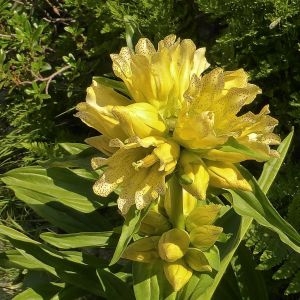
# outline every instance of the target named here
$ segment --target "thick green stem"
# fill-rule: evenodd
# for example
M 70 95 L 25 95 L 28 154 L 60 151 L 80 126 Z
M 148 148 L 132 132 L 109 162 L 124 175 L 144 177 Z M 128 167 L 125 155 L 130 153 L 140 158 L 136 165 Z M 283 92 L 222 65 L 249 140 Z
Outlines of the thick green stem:
M 185 220 L 183 212 L 183 194 L 182 187 L 180 184 L 176 175 L 173 175 L 168 182 L 168 190 L 169 188 L 168 194 L 169 200 L 168 198 L 171 216 L 171 220 L 174 227 L 180 229 L 185 229 Z

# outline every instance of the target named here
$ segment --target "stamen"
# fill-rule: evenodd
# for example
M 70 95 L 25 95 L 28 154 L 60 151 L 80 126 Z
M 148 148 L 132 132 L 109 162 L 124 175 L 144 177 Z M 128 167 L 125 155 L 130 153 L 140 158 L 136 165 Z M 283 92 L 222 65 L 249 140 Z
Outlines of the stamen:
M 156 155 L 152 154 L 150 154 L 143 158 L 143 159 L 136 162 L 133 162 L 132 165 L 137 172 L 138 170 L 138 169 L 142 167 L 143 168 L 147 168 L 151 166 L 159 160 Z

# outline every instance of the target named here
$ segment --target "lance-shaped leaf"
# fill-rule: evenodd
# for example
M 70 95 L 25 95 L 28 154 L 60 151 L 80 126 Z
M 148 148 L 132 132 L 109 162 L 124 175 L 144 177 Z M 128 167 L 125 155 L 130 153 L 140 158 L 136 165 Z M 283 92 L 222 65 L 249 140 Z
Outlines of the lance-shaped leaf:
M 112 265 L 116 263 L 120 258 L 123 252 L 124 252 L 132 237 L 138 230 L 141 222 L 147 212 L 147 209 L 141 210 L 137 210 L 133 205 L 129 210 L 125 217 L 125 220 L 119 240 L 113 256 L 111 260 L 110 265 Z
M 273 206 L 259 186 L 255 179 L 249 172 L 244 169 L 240 170 L 251 184 L 253 188 L 253 192 L 248 192 L 237 190 L 228 190 L 232 196 L 232 203 L 233 207 L 237 213 L 243 216 L 248 216 L 253 218 L 261 225 L 269 228 L 277 233 L 282 241 L 293 249 L 300 254 L 300 235 L 288 222 L 283 219 Z

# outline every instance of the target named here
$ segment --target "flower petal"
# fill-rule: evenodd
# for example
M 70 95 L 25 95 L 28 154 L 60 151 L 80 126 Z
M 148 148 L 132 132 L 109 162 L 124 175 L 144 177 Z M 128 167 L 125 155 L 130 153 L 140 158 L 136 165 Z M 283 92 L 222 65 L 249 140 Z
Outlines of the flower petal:
M 208 149 L 213 148 L 226 142 L 229 136 L 217 136 L 215 132 L 215 119 L 213 111 L 205 111 L 197 113 L 197 112 L 190 109 L 189 111 L 185 113 L 184 110 L 181 112 L 176 123 L 175 129 L 173 135 L 174 139 L 180 143 L 183 146 L 189 149 L 197 150 L 198 149 Z
M 106 136 L 102 135 L 100 136 L 96 136 L 85 139 L 85 142 L 93 147 L 97 149 L 103 153 L 109 156 L 113 154 L 116 150 L 116 148 L 110 147 L 110 139 Z
M 214 161 L 208 161 L 207 159 L 206 163 L 207 167 L 210 177 L 210 185 L 220 188 L 228 188 L 239 189 L 247 191 L 253 191 L 250 185 L 247 181 L 233 164 L 229 163 Z
M 119 54 L 110 55 L 113 61 L 113 69 L 116 75 L 122 79 L 136 102 L 145 102 L 154 106 L 165 119 L 177 116 L 184 100 L 183 95 L 189 85 L 189 81 L 193 74 L 200 75 L 209 65 L 204 57 L 205 49 L 201 48 L 197 50 L 195 45 L 191 40 L 187 39 L 181 41 L 176 39 L 176 35 L 170 35 L 158 43 L 158 50 L 156 50 L 151 42 L 145 38 L 140 39 L 135 48 L 135 53 L 131 52 L 128 48 L 122 48 Z
M 201 158 L 195 153 L 189 151 L 183 150 L 181 153 L 179 163 L 179 172 L 181 180 L 181 184 L 184 188 L 188 192 L 195 197 L 203 200 L 206 199 L 206 191 L 208 187 L 209 179 L 209 174 L 205 165 Z
M 154 135 L 163 135 L 166 131 L 166 126 L 155 108 L 151 105 L 147 103 L 136 103 L 126 106 L 117 106 L 112 109 L 113 114 L 119 121 L 123 129 L 126 133 L 128 137 L 133 136 L 137 136 L 141 138 Z

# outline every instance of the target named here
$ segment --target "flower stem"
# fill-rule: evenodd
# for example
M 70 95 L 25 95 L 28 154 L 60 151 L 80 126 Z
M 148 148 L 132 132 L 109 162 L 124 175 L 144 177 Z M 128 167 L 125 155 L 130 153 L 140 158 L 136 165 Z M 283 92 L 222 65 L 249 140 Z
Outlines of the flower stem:
M 176 228 L 181 229 L 185 229 L 185 223 L 183 211 L 183 193 L 182 188 L 176 175 L 173 175 L 170 179 L 168 183 L 169 185 L 169 195 L 171 218 L 172 223 L 175 229 Z

